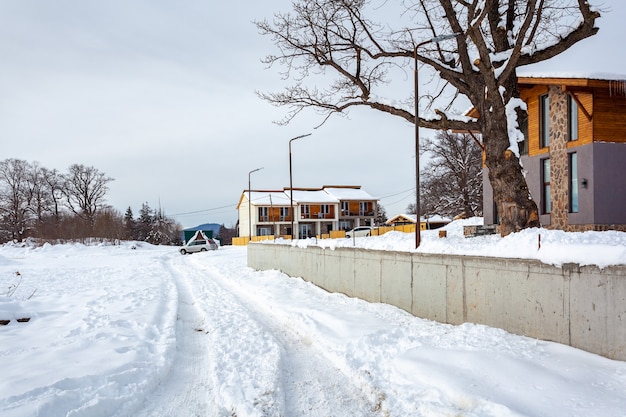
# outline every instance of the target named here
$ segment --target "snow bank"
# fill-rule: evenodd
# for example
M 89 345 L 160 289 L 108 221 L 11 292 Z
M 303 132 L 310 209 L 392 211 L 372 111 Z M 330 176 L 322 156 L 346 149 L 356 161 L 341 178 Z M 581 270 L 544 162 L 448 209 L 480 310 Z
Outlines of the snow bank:
M 526 229 L 520 232 L 511 234 L 503 238 L 499 235 L 491 235 L 468 238 L 463 236 L 463 227 L 470 225 L 483 225 L 482 217 L 455 221 L 440 229 L 422 231 L 420 247 L 415 250 L 415 237 L 414 233 L 389 232 L 381 236 L 363 237 L 352 239 L 311 239 L 291 241 L 281 239 L 265 242 L 267 244 L 289 244 L 305 247 L 312 245 L 333 249 L 339 247 L 358 247 L 377 250 L 418 252 L 424 253 L 482 256 L 538 260 L 545 263 L 559 266 L 565 263 L 576 263 L 582 265 L 596 265 L 601 268 L 613 265 L 626 265 L 626 233 L 615 231 L 597 232 L 593 231 L 581 232 L 566 232 L 541 228 Z M 439 230 L 447 230 L 447 238 L 439 238 Z

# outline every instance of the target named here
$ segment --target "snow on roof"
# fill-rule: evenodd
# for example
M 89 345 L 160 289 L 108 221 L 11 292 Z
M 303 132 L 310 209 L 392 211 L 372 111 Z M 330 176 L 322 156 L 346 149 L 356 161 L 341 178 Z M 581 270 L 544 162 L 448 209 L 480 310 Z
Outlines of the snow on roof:
M 555 78 L 564 79 L 568 78 L 575 79 L 590 79 L 595 80 L 618 81 L 626 80 L 626 74 L 595 72 L 569 72 L 565 71 L 561 72 L 560 71 L 552 72 L 525 72 L 521 71 L 517 73 L 518 78 L 522 77 L 531 78 Z
M 338 199 L 330 195 L 323 190 L 297 190 L 293 189 L 293 198 L 294 202 L 305 203 L 321 203 L 328 204 L 339 203 Z M 290 192 L 289 190 L 285 190 L 285 194 L 289 201 Z
M 426 223 L 451 223 L 452 219 L 438 215 L 434 215 L 429 217 L 421 217 L 419 222 Z M 416 214 L 398 214 L 392 218 L 387 221 L 388 225 L 403 218 L 414 223 L 415 223 L 416 219 Z
M 450 218 L 438 215 L 434 215 L 432 216 L 427 218 L 423 221 L 434 223 L 448 223 L 452 221 L 452 219 Z
M 364 201 L 377 199 L 358 187 L 344 187 L 338 186 L 336 187 L 325 187 L 322 189 L 293 189 L 293 196 L 294 203 L 310 203 L 333 204 L 339 203 L 342 200 L 353 200 Z M 251 203 L 258 206 L 289 206 L 291 193 L 289 189 L 278 191 L 250 191 Z M 244 191 L 239 204 L 248 197 L 248 191 Z
M 250 202 L 255 205 L 260 206 L 290 206 L 290 200 L 289 196 L 282 191 L 250 191 L 251 198 Z M 244 193 L 247 198 L 248 193 L 247 191 Z
M 378 200 L 359 187 L 324 187 L 324 191 L 336 199 L 344 201 L 349 200 L 365 201 L 368 200 Z

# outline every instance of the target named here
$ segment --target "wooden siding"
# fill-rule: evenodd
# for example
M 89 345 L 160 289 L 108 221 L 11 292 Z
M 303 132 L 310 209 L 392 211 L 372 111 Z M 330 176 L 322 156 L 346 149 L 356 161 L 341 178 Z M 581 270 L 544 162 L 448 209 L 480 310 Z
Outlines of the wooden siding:
M 280 217 L 280 212 L 281 206 L 277 207 L 263 207 L 264 209 L 267 208 L 268 216 L 261 216 L 260 213 L 259 206 L 256 211 L 259 212 L 259 223 L 267 223 L 291 221 L 292 219 L 291 214 L 291 210 L 289 206 L 286 207 L 289 211 L 289 216 Z M 295 206 L 294 209 L 298 209 Z
M 576 97 L 587 113 L 593 117 L 590 121 L 579 106 L 578 111 L 578 140 L 568 142 L 567 148 L 583 145 L 591 144 L 594 139 L 594 135 L 593 130 L 595 118 L 594 113 L 594 94 L 587 92 L 583 92 L 574 90 L 570 92 L 576 95 Z
M 305 216 L 301 211 L 301 219 L 335 219 L 336 204 L 308 204 L 309 210 L 308 216 Z M 329 209 L 329 213 L 322 213 L 321 209 L 322 205 L 327 205 Z M 307 204 L 303 204 L 300 206 L 307 206 Z
M 548 92 L 548 85 L 561 85 L 564 90 L 571 94 L 575 95 L 580 103 L 578 110 L 578 140 L 568 142 L 567 147 L 571 148 L 596 142 L 603 142 L 626 143 L 626 99 L 624 90 L 621 85 L 612 86 L 610 81 L 565 79 L 520 79 L 520 96 L 528 104 L 528 156 L 535 156 L 549 152 L 549 148 L 541 148 L 539 133 L 540 126 L 539 97 Z M 592 115 L 590 120 L 585 113 Z
M 341 210 L 341 217 L 349 217 L 347 216 L 356 217 L 363 217 L 374 216 L 374 202 L 370 201 L 362 202 L 364 201 L 349 201 L 349 208 L 348 212 Z M 360 203 L 366 203 L 366 208 L 365 213 L 360 213 Z
M 594 124 L 594 142 L 611 142 L 626 143 L 626 100 L 621 91 L 619 95 L 612 92 L 610 88 L 594 88 L 594 114 L 593 118 Z
M 540 125 L 539 102 L 539 97 L 548 92 L 548 87 L 544 85 L 540 85 L 520 90 L 520 97 L 527 103 L 528 121 L 528 155 L 533 156 L 548 152 L 548 148 L 540 148 L 540 142 L 539 133 Z
M 587 113 L 593 117 L 589 120 L 579 105 L 578 110 L 578 140 L 567 143 L 568 148 L 590 144 L 595 141 L 620 142 L 626 142 L 626 98 L 620 97 L 609 97 L 608 90 L 604 89 L 595 89 L 591 92 L 572 89 L 568 89 L 570 93 L 574 94 Z M 548 89 L 546 85 L 539 85 L 521 90 L 521 97 L 528 105 L 528 156 L 535 156 L 550 152 L 548 147 L 540 148 L 540 118 L 539 99 L 543 94 L 547 94 Z

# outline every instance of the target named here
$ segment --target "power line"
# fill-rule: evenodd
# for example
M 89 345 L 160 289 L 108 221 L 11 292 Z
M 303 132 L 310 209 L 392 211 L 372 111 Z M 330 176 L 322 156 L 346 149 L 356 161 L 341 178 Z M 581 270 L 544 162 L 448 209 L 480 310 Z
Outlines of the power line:
M 229 208 L 236 208 L 236 205 L 232 204 L 229 205 L 207 209 L 181 213 L 171 214 L 168 216 L 181 216 L 197 214 L 202 213 Z
M 387 198 L 392 197 L 409 192 L 414 192 L 415 188 L 414 187 L 409 189 L 408 189 L 395 193 L 383 196 L 380 197 L 381 200 Z

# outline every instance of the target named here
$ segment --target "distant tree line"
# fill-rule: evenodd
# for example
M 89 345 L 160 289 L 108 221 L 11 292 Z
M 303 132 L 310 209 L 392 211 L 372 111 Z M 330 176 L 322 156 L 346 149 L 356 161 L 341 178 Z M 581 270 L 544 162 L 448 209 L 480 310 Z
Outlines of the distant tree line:
M 138 219 L 134 219 L 130 206 L 124 215 L 105 203 L 108 185 L 113 179 L 94 167 L 77 164 L 71 165 L 65 173 L 43 167 L 39 164 L 17 159 L 7 159 L 0 162 L 0 243 L 15 240 L 20 241 L 28 237 L 50 240 L 77 240 L 89 238 L 140 240 L 156 244 L 176 244 L 181 242 L 180 232 L 182 228 L 178 223 L 164 215 L 162 211 L 151 209 L 147 203 L 142 204 Z

